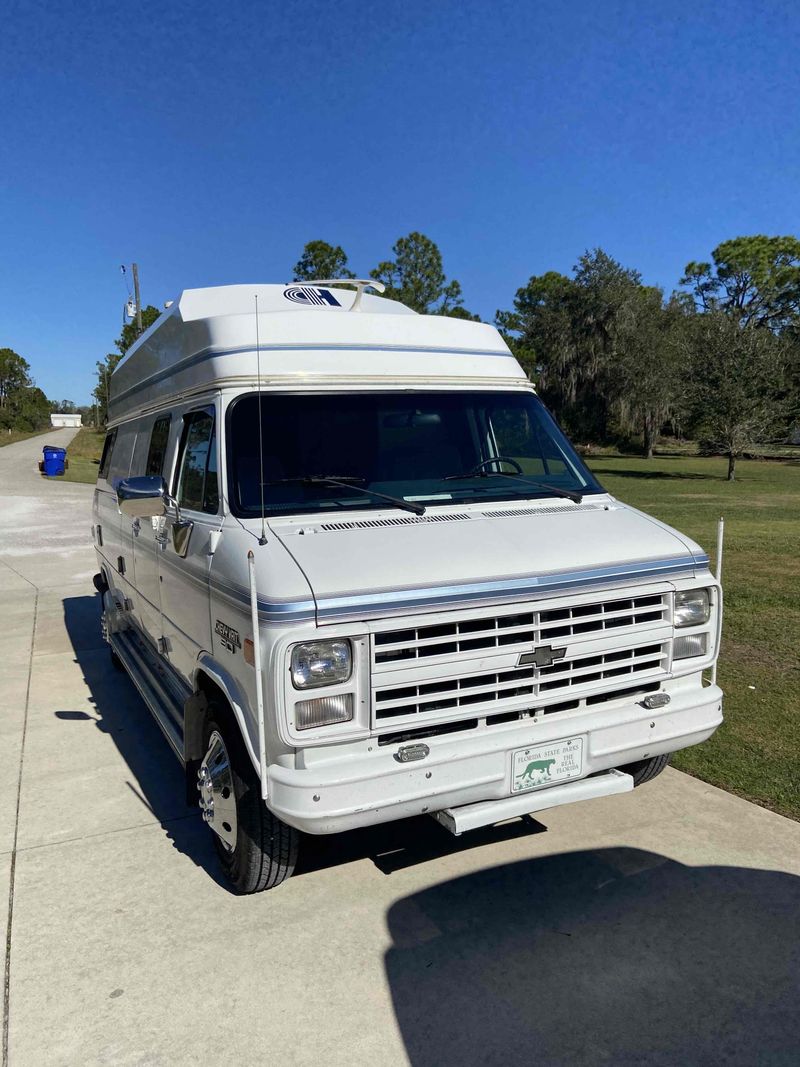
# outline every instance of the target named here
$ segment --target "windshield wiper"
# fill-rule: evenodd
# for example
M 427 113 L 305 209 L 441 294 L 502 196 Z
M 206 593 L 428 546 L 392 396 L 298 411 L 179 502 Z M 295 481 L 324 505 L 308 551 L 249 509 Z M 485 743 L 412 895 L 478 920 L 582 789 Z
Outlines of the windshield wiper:
M 344 475 L 340 476 L 325 476 L 310 475 L 279 479 L 264 484 L 268 485 L 291 484 L 328 486 L 346 488 L 387 502 L 401 509 L 420 515 L 425 513 L 425 506 L 363 487 L 356 483 L 363 482 L 363 478 Z
M 484 470 L 485 465 L 490 462 L 496 462 L 496 459 L 484 461 L 469 472 L 445 476 L 444 480 L 464 480 L 472 478 L 503 477 L 518 481 L 538 488 L 542 490 L 570 500 L 577 504 L 582 502 L 582 493 L 563 489 L 524 477 L 519 473 L 501 472 L 497 471 L 491 472 Z

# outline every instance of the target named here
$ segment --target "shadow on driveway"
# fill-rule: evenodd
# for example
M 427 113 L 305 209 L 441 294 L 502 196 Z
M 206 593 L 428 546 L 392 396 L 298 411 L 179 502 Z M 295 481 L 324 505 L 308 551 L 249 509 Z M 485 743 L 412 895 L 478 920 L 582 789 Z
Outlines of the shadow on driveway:
M 89 689 L 96 716 L 66 708 L 54 712 L 57 718 L 79 729 L 88 727 L 89 722 L 111 737 L 132 774 L 125 784 L 160 823 L 173 845 L 200 866 L 228 892 L 231 888 L 221 875 L 210 832 L 199 818 L 199 808 L 186 806 L 183 771 L 127 673 L 115 670 L 100 632 L 100 600 L 96 595 L 64 599 L 64 618 L 74 653 Z M 386 875 L 449 853 L 481 847 L 486 844 L 545 830 L 533 818 L 455 838 L 427 816 L 330 836 L 301 835 L 300 856 L 295 876 L 363 859 L 369 859 Z
M 484 828 L 456 837 L 427 815 L 382 824 L 328 836 L 302 835 L 299 862 L 294 876 L 363 859 L 369 859 L 383 874 L 388 875 L 444 856 L 546 831 L 546 827 L 529 816 L 499 825 Z
M 66 598 L 63 602 L 65 625 L 94 706 L 96 717 L 66 708 L 55 712 L 56 717 L 78 728 L 89 728 L 88 719 L 99 729 L 110 736 L 131 772 L 126 785 L 161 824 L 167 836 L 178 850 L 187 855 L 221 885 L 227 887 L 218 871 L 218 865 L 210 834 L 199 817 L 199 809 L 190 807 L 185 802 L 185 781 L 182 769 L 148 709 L 126 673 L 112 667 L 108 648 L 100 633 L 100 597 L 95 595 Z
M 795 1064 L 800 1062 L 800 879 L 788 874 L 729 867 L 689 867 L 648 852 L 625 848 L 567 853 L 480 871 L 403 898 L 389 910 L 388 921 L 393 943 L 385 962 L 397 1018 L 412 1067 L 490 1064 L 584 1065 Z

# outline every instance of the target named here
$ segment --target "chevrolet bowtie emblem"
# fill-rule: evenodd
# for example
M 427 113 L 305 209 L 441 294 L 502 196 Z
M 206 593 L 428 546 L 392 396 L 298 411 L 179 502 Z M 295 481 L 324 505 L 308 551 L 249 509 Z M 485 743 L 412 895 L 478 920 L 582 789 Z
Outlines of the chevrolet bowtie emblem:
M 554 648 L 551 646 L 542 646 L 531 652 L 522 653 L 519 658 L 518 662 L 518 666 L 529 665 L 534 665 L 538 668 L 550 667 L 557 660 L 564 658 L 566 651 L 566 647 L 558 648 Z

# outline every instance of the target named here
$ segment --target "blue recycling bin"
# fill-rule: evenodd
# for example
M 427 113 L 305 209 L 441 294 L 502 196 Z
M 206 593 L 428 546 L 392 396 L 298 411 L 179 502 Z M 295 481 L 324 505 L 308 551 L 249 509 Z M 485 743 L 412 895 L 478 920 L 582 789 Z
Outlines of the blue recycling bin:
M 65 471 L 66 453 L 66 449 L 60 447 L 50 446 L 44 446 L 43 451 L 43 468 L 46 476 L 51 477 L 63 475 Z

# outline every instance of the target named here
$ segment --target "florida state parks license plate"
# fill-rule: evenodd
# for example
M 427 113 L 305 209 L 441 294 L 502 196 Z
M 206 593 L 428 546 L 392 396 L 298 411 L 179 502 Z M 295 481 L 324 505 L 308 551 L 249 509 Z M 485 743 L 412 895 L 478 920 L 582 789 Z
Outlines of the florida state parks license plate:
M 534 746 L 514 751 L 512 755 L 512 793 L 533 789 L 580 777 L 582 773 L 584 740 L 581 736 Z

